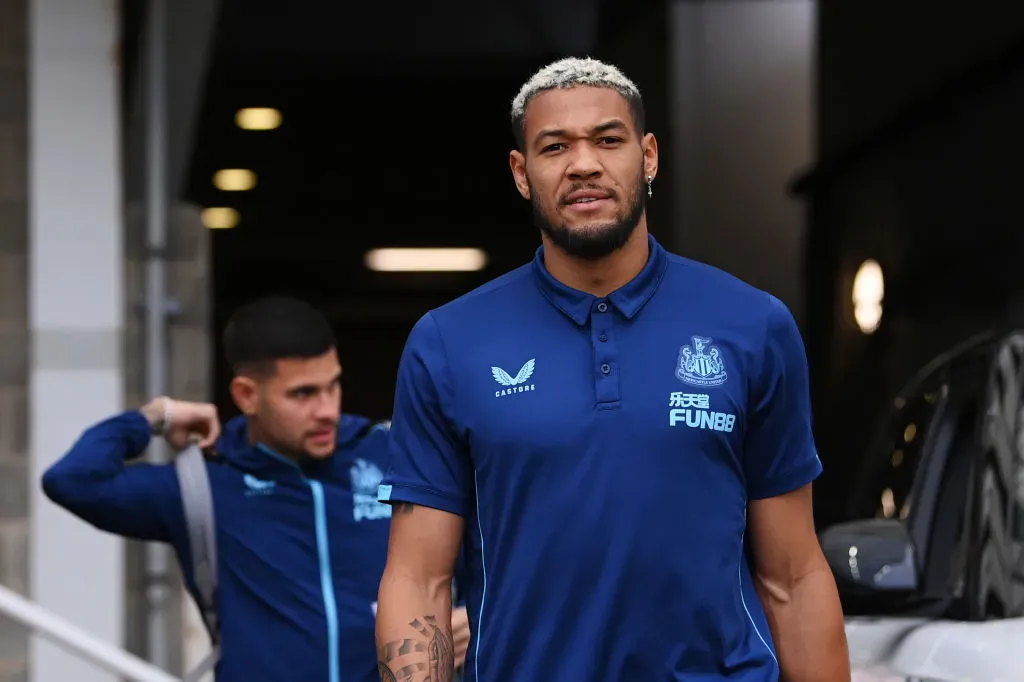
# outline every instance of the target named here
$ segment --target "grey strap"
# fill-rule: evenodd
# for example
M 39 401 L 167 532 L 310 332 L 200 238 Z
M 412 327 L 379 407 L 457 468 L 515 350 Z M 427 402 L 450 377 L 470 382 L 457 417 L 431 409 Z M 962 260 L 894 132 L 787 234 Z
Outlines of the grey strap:
M 214 646 L 212 651 L 198 664 L 196 668 L 183 677 L 183 682 L 198 682 L 208 673 L 213 670 L 220 657 L 220 644 Z
M 198 680 L 215 665 L 220 656 L 219 635 L 219 621 L 216 607 L 217 585 L 217 561 L 216 528 L 212 495 L 205 458 L 201 450 L 194 444 L 177 454 L 175 464 L 188 532 L 194 579 L 198 592 L 197 604 L 212 641 L 213 651 L 197 668 L 184 678 L 188 682 Z

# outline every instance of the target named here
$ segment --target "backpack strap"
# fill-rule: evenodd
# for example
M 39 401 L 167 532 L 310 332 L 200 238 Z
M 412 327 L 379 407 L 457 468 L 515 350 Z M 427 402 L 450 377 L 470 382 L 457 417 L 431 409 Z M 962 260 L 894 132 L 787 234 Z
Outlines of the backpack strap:
M 193 570 L 193 577 L 198 592 L 196 601 L 205 625 L 211 637 L 212 651 L 196 668 L 184 678 L 186 682 L 194 682 L 202 677 L 215 666 L 220 657 L 219 620 L 216 606 L 218 565 L 217 561 L 216 526 L 211 488 L 204 453 L 193 443 L 178 454 L 174 461 L 178 478 L 186 523 Z

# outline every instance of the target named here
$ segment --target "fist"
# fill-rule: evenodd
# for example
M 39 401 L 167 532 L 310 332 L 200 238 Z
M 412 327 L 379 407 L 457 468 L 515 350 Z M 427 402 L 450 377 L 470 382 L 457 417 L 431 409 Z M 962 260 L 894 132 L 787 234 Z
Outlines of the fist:
M 199 403 L 173 400 L 162 396 L 150 402 L 141 411 L 153 427 L 161 433 L 168 444 L 176 450 L 182 450 L 194 440 L 201 449 L 212 446 L 220 435 L 221 427 L 216 407 L 209 403 Z

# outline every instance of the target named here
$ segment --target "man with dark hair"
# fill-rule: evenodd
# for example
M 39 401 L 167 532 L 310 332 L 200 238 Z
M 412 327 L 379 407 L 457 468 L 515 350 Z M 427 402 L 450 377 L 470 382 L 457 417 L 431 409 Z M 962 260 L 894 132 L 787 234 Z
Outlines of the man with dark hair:
M 321 680 L 328 682 L 369 682 L 378 676 L 373 636 L 377 589 L 385 561 L 390 509 L 376 501 L 376 488 L 385 468 L 388 424 L 341 412 L 341 369 L 329 321 L 307 303 L 288 298 L 271 296 L 239 308 L 228 323 L 223 337 L 224 351 L 232 369 L 231 397 L 243 414 L 221 428 L 215 406 L 158 398 L 139 409 L 121 413 L 88 429 L 66 455 L 44 474 L 42 485 L 47 497 L 97 528 L 131 538 L 172 544 L 192 595 L 199 598 L 181 485 L 174 464 L 126 464 L 142 455 L 153 435 L 162 435 L 172 448 L 182 451 L 192 440 L 207 451 L 206 467 L 216 523 L 220 658 L 215 677 L 222 682 Z M 464 653 L 469 637 L 465 610 L 456 611 L 452 622 Z
M 392 458 L 378 497 L 394 506 L 387 568 L 381 582 L 377 634 L 382 680 L 450 681 L 454 640 L 448 630 L 449 584 L 460 547 L 466 547 L 468 578 L 463 584 L 473 619 L 468 682 L 586 681 L 849 682 L 850 666 L 837 587 L 814 532 L 811 485 L 821 471 L 811 428 L 807 362 L 797 325 L 783 302 L 717 269 L 668 253 L 648 234 L 646 208 L 659 167 L 658 142 L 645 128 L 639 88 L 617 68 L 596 60 L 569 58 L 547 65 L 530 78 L 512 101 L 511 118 L 518 145 L 508 156 L 516 188 L 532 206 L 542 243 L 533 261 L 424 316 L 411 331 L 400 363 L 391 436 Z

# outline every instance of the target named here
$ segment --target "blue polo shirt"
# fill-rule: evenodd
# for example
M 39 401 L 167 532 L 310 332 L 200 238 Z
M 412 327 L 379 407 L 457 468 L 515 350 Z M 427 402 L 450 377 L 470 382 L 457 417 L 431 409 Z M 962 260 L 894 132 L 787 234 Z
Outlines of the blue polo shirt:
M 779 300 L 713 268 L 668 253 L 651 237 L 649 262 L 634 280 L 603 299 L 563 286 L 545 270 L 541 248 L 532 262 L 422 317 L 412 330 L 401 360 L 392 426 L 391 464 L 379 491 L 380 501 L 416 503 L 462 516 L 466 519 L 467 599 L 473 635 L 466 667 L 468 681 L 492 682 L 554 680 L 617 682 L 680 680 L 763 682 L 779 680 L 779 668 L 764 613 L 753 586 L 744 549 L 747 502 L 799 489 L 822 471 L 812 436 L 806 356 L 794 318 Z

